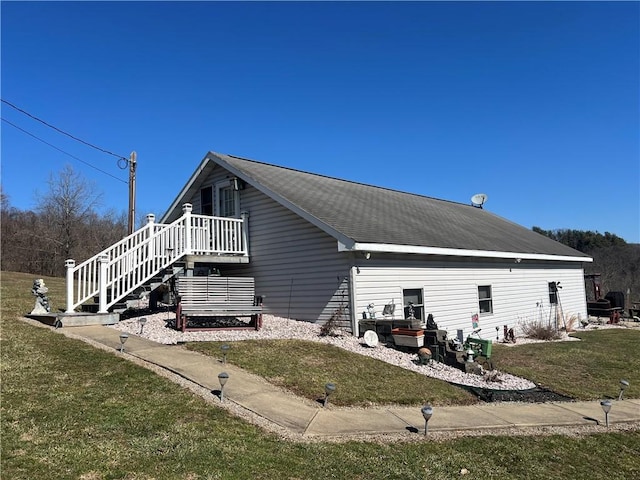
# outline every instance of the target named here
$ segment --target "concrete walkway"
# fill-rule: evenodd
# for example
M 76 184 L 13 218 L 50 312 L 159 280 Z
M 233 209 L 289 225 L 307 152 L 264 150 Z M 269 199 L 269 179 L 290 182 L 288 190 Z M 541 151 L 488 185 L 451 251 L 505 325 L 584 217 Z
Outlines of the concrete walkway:
M 424 429 L 424 420 L 418 407 L 382 407 L 357 409 L 351 408 L 345 409 L 330 405 L 324 409 L 320 403 L 298 397 L 270 384 L 263 379 L 230 364 L 223 364 L 219 358 L 208 357 L 176 345 L 163 345 L 131 334 L 125 344 L 125 353 L 156 365 L 181 376 L 209 390 L 219 392 L 220 386 L 217 375 L 223 371 L 229 373 L 229 379 L 224 389 L 224 401 L 234 403 L 292 432 L 308 436 L 342 436 L 372 434 L 400 434 Z M 511 403 L 480 404 L 469 406 L 433 407 L 434 412 L 428 426 L 430 432 L 446 431 L 500 429 L 523 427 L 564 426 L 591 426 L 604 423 L 604 415 L 599 401 L 583 402 Z M 65 328 L 61 333 L 68 333 L 94 341 L 116 350 L 120 348 L 119 332 L 101 325 Z M 610 424 L 640 421 L 640 399 L 626 399 L 622 401 L 613 400 L 609 418 Z M 323 385 L 318 392 L 322 393 Z

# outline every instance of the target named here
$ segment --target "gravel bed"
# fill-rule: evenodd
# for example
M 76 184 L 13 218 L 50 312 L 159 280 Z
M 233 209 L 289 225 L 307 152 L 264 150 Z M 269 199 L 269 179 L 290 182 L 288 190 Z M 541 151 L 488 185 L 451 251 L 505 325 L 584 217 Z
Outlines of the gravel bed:
M 300 339 L 333 345 L 355 353 L 371 357 L 399 367 L 452 383 L 478 388 L 502 390 L 527 390 L 535 388 L 536 384 L 526 379 L 501 372 L 497 376 L 498 381 L 486 381 L 484 376 L 465 373 L 456 368 L 432 361 L 429 365 L 422 365 L 417 362 L 417 354 L 404 352 L 380 344 L 372 348 L 365 345 L 362 340 L 348 334 L 336 336 L 320 336 L 320 327 L 315 324 L 275 317 L 270 315 L 263 315 L 263 327 L 260 331 L 250 330 L 225 330 L 219 331 L 181 332 L 167 326 L 174 319 L 175 315 L 171 311 L 144 316 L 147 320 L 142 331 L 137 317 L 121 321 L 112 328 L 149 339 L 162 344 L 176 344 L 185 342 L 208 341 L 224 341 L 229 342 L 253 339 Z

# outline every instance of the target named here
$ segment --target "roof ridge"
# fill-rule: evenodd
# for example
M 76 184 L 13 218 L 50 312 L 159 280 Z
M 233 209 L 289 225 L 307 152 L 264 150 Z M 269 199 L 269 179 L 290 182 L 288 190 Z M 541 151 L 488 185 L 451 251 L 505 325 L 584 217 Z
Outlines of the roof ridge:
M 476 208 L 469 204 L 464 203 L 452 200 L 439 198 L 427 195 L 395 189 L 388 187 L 380 186 L 336 177 L 328 175 L 320 174 L 306 171 L 291 167 L 282 166 L 229 154 L 221 154 L 214 152 L 210 152 L 216 155 L 224 155 L 231 158 L 263 165 L 276 168 L 323 178 L 336 181 L 348 183 L 391 192 L 406 195 L 414 196 L 426 199 L 449 203 Z

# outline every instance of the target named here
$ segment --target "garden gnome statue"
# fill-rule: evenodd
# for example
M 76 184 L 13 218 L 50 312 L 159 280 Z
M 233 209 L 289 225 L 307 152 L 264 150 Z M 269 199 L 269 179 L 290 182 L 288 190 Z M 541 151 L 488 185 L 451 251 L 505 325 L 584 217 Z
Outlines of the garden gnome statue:
M 34 308 L 30 314 L 45 314 L 50 312 L 49 300 L 47 296 L 48 288 L 46 287 L 43 279 L 35 279 L 33 285 L 32 290 L 32 294 L 36 296 L 36 300 Z

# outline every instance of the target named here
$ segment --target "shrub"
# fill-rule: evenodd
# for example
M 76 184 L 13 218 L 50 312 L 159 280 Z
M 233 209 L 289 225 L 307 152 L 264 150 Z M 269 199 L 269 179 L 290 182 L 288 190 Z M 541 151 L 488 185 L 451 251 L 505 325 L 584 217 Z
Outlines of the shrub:
M 556 340 L 561 338 L 561 333 L 555 328 L 551 325 L 545 323 L 541 321 L 535 321 L 531 322 L 525 323 L 521 326 L 521 330 L 526 337 L 534 339 L 543 340 Z

